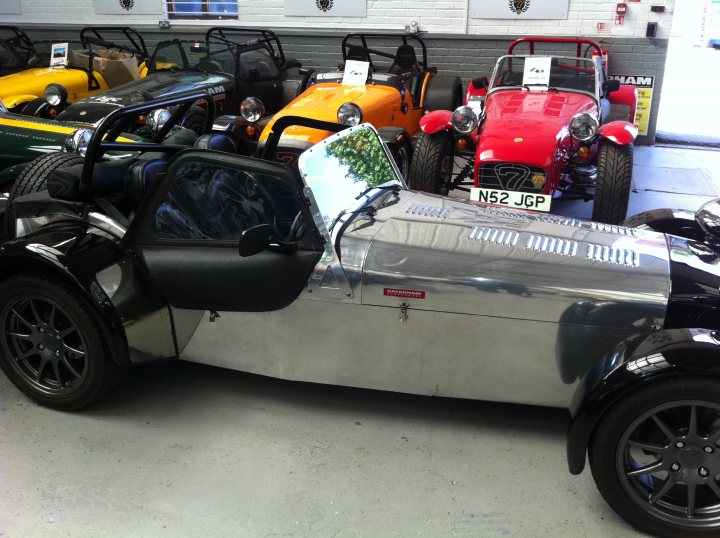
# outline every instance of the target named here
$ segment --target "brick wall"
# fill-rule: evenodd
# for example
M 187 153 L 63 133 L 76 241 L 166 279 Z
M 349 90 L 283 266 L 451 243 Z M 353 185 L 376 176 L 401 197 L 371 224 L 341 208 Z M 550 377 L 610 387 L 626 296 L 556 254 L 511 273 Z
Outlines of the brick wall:
M 666 13 L 651 13 L 648 0 L 627 3 L 630 9 L 623 26 L 614 26 L 615 3 L 586 0 L 570 0 L 568 19 L 557 21 L 535 20 L 486 20 L 466 17 L 468 0 L 367 0 L 367 18 L 284 17 L 282 0 L 239 0 L 241 21 L 221 21 L 217 24 L 268 27 L 279 33 L 288 57 L 298 58 L 304 66 L 317 69 L 335 68 L 340 60 L 340 43 L 343 35 L 351 30 L 401 30 L 413 20 L 417 21 L 428 48 L 430 64 L 437 66 L 442 73 L 456 73 L 465 83 L 475 76 L 489 75 L 497 57 L 506 52 L 508 44 L 517 37 L 528 35 L 564 35 L 589 37 L 603 42 L 610 51 L 610 72 L 614 74 L 636 74 L 656 77 L 649 133 L 639 143 L 653 143 L 673 8 L 675 0 L 656 0 L 652 5 L 666 5 Z M 162 18 L 162 0 L 135 0 L 158 3 L 158 18 L 131 16 L 101 16 L 95 14 L 92 0 L 23 0 L 23 14 L 16 16 L 0 16 L 2 23 L 15 23 L 29 29 L 31 37 L 47 39 L 66 39 L 77 36 L 79 27 L 90 24 L 125 24 L 136 27 L 145 37 L 150 48 L 161 38 L 200 36 L 211 21 L 191 21 L 180 25 L 173 21 L 170 30 L 160 30 L 156 22 Z M 659 22 L 658 38 L 650 39 L 644 37 L 648 21 Z M 606 31 L 598 31 L 598 22 L 606 24 Z

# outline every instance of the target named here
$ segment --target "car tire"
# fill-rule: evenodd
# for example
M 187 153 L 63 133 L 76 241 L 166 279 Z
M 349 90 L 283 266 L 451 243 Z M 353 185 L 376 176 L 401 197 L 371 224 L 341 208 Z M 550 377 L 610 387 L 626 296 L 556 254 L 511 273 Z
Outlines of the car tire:
M 125 370 L 114 362 L 103 337 L 101 321 L 86 298 L 70 284 L 49 275 L 29 273 L 12 276 L 0 284 L 0 367 L 19 390 L 41 405 L 62 410 L 73 410 L 87 406 L 109 392 L 122 378 Z
M 592 220 L 610 224 L 619 224 L 625 219 L 627 212 L 632 179 L 633 159 L 633 145 L 618 145 L 604 139 L 599 142 L 597 172 L 597 176 L 592 215 Z
M 607 412 L 593 433 L 589 448 L 591 471 L 599 490 L 609 505 L 623 518 L 639 530 L 661 537 L 707 537 L 720 535 L 720 484 L 716 479 L 720 472 L 720 429 L 716 426 L 720 418 L 720 382 L 704 378 L 678 377 L 645 386 L 622 399 Z M 693 517 L 688 517 L 690 483 L 695 490 Z M 654 472 L 638 472 L 651 466 L 658 466 Z M 695 409 L 694 428 L 691 409 Z
M 51 173 L 56 170 L 85 162 L 84 158 L 79 155 L 59 152 L 47 154 L 30 161 L 17 178 L 10 189 L 6 207 L 4 227 L 9 238 L 15 238 L 14 215 L 12 208 L 12 202 L 14 198 L 22 195 L 41 191 L 47 189 L 47 181 Z
M 427 111 L 442 110 L 446 110 L 453 111 L 463 103 L 463 92 L 461 79 L 457 77 L 433 75 L 428 82 L 423 108 Z
M 406 181 L 409 176 L 413 152 L 412 146 L 406 139 L 405 141 L 390 145 L 389 148 L 397 167 L 403 177 Z
M 444 195 L 448 194 L 449 186 L 451 181 L 454 161 L 453 148 L 453 139 L 450 133 L 444 131 L 431 135 L 421 132 L 415 141 L 411 163 L 409 169 L 409 174 L 406 179 L 410 189 Z

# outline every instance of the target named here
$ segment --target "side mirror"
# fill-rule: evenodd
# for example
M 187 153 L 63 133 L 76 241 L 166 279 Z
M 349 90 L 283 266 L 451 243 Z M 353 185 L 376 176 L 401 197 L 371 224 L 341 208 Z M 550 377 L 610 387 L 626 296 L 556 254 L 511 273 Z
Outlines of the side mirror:
M 302 64 L 299 60 L 292 58 L 291 59 L 287 59 L 285 63 L 286 68 L 290 69 L 291 68 L 302 68 Z
M 239 243 L 239 255 L 242 257 L 247 257 L 255 255 L 265 250 L 269 244 L 273 231 L 272 225 L 267 224 L 260 224 L 247 229 L 242 234 Z
M 610 79 L 604 81 L 602 85 L 603 93 L 606 96 L 620 89 L 620 81 L 615 79 Z

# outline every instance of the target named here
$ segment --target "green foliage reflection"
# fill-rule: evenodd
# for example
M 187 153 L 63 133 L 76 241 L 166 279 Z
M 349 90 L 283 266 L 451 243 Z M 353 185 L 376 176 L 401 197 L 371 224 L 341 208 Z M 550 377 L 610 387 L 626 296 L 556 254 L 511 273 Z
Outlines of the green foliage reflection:
M 326 146 L 326 156 L 336 158 L 341 165 L 347 166 L 347 176 L 355 183 L 362 181 L 366 182 L 368 189 L 397 179 L 385 152 L 375 133 L 370 129 L 361 129 Z

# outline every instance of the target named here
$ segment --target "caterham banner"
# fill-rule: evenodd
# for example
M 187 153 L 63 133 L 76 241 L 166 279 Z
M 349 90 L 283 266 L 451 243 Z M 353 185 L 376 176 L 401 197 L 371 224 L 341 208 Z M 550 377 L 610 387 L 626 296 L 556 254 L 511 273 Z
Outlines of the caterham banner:
M 567 19 L 569 0 L 470 0 L 470 18 L 494 19 Z
M 122 14 L 145 15 L 154 15 L 159 16 L 161 13 L 161 8 L 158 1 L 146 0 L 94 0 L 95 12 L 99 14 Z
M 350 17 L 366 17 L 366 0 L 285 0 L 284 5 L 285 15 L 294 16 L 317 16 Z

